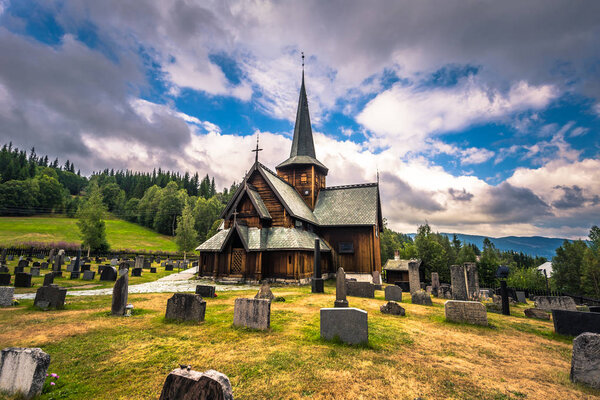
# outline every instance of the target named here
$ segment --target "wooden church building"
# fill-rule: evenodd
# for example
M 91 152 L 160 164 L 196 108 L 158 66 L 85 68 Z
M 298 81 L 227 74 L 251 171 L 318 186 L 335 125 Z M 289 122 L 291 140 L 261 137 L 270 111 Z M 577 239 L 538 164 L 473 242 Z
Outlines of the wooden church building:
M 199 275 L 222 280 L 257 281 L 263 280 L 308 282 L 313 273 L 315 239 L 320 239 L 321 269 L 325 275 L 333 274 L 341 266 L 348 273 L 370 273 L 381 270 L 380 237 L 383 227 L 379 188 L 378 183 L 372 183 L 327 187 L 326 180 L 328 169 L 316 157 L 303 74 L 290 157 L 278 165 L 275 172 L 258 162 L 258 145 L 255 161 L 221 215 L 224 220 L 223 229 L 196 248 L 199 253 Z

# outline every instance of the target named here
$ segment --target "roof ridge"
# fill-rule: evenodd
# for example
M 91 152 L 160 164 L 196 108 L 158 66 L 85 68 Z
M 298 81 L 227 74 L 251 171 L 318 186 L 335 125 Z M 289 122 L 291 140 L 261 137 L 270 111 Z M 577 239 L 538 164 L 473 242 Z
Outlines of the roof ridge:
M 378 186 L 378 182 L 371 182 L 371 183 L 351 184 L 347 185 L 343 185 L 333 186 L 321 188 L 321 190 L 329 190 L 334 189 L 332 190 L 341 189 L 351 188 L 370 187 L 374 187 Z

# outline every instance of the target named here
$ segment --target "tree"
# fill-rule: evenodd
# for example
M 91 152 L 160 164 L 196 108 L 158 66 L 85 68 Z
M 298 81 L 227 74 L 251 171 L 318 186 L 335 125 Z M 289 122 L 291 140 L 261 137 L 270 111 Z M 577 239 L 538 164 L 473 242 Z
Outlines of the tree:
M 88 248 L 88 251 L 106 251 L 110 248 L 106 238 L 104 216 L 106 209 L 102 199 L 102 195 L 97 185 L 93 184 L 90 188 L 87 200 L 80 206 L 78 213 L 79 220 L 77 223 L 83 243 L 83 246 Z
M 483 245 L 483 251 L 478 264 L 478 273 L 481 284 L 485 287 L 491 287 L 495 286 L 497 268 L 500 264 L 498 253 L 493 243 L 488 238 L 484 238 Z
M 461 265 L 467 262 L 476 262 L 477 258 L 475 253 L 474 248 L 467 243 L 464 243 L 459 252 L 456 259 L 456 263 L 460 265 Z
M 590 231 L 589 235 L 590 243 L 585 251 L 582 268 L 582 285 L 585 292 L 595 296 L 596 297 L 600 297 L 600 228 L 597 226 L 593 226 Z
M 588 246 L 581 240 L 571 241 L 565 240 L 562 246 L 556 249 L 556 254 L 552 260 L 552 270 L 553 268 L 552 278 L 556 286 L 557 290 L 573 294 L 578 294 L 582 293 L 581 279 L 583 259 Z
M 181 213 L 184 203 L 188 199 L 183 197 L 185 194 L 186 198 L 187 194 L 183 189 L 180 194 L 177 183 L 171 181 L 160 192 L 160 198 L 157 211 L 154 220 L 154 229 L 160 233 L 171 235 L 175 235 L 175 231 L 177 218 Z
M 542 290 L 546 290 L 546 278 L 538 271 L 536 267 L 526 268 L 520 268 L 516 267 L 510 269 L 509 278 L 508 276 L 507 282 L 508 286 L 522 288 Z
M 125 200 L 125 192 L 115 183 L 111 182 L 106 184 L 102 186 L 101 190 L 104 204 L 106 205 L 109 211 L 115 211 L 119 210 L 124 206 Z
M 186 252 L 192 251 L 198 244 L 197 237 L 197 233 L 194 227 L 195 222 L 194 219 L 193 210 L 191 204 L 187 203 L 183 209 L 182 216 L 178 217 L 178 224 L 177 224 L 175 241 L 180 251 L 184 251 L 184 259 L 186 259 Z
M 193 213 L 195 221 L 195 228 L 198 233 L 199 242 L 202 242 L 210 237 L 209 232 L 215 221 L 219 218 L 224 206 L 215 196 L 207 200 L 203 197 L 198 197 L 195 203 Z
M 448 258 L 445 249 L 437 240 L 439 235 L 434 234 L 428 224 L 419 226 L 414 242 L 416 246 L 418 255 L 422 262 L 422 264 L 426 274 L 425 278 L 429 279 L 431 272 L 438 272 L 441 281 L 450 281 L 450 273 L 448 263 Z

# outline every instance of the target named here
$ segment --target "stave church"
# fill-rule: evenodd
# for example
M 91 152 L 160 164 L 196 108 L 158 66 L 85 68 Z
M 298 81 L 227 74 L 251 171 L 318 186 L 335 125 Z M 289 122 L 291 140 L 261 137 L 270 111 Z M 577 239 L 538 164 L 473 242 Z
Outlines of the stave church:
M 276 167 L 275 172 L 259 162 L 257 144 L 255 161 L 221 215 L 224 221 L 219 231 L 196 248 L 199 253 L 199 275 L 225 281 L 244 281 L 249 282 L 262 280 L 307 283 L 313 274 L 314 254 L 317 250 L 315 239 L 319 239 L 321 269 L 326 278 L 341 266 L 348 273 L 370 273 L 381 270 L 380 237 L 383 226 L 379 187 L 379 182 L 327 187 L 326 182 L 328 168 L 316 158 L 303 72 L 290 156 Z

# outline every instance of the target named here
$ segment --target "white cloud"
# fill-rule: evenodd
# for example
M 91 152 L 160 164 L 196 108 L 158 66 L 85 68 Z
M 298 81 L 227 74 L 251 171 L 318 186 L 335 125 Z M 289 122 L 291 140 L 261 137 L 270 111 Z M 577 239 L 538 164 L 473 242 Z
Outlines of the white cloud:
M 463 165 L 476 164 L 480 164 L 488 160 L 494 156 L 495 152 L 482 148 L 473 148 L 475 147 L 464 150 L 462 153 L 461 164 Z

